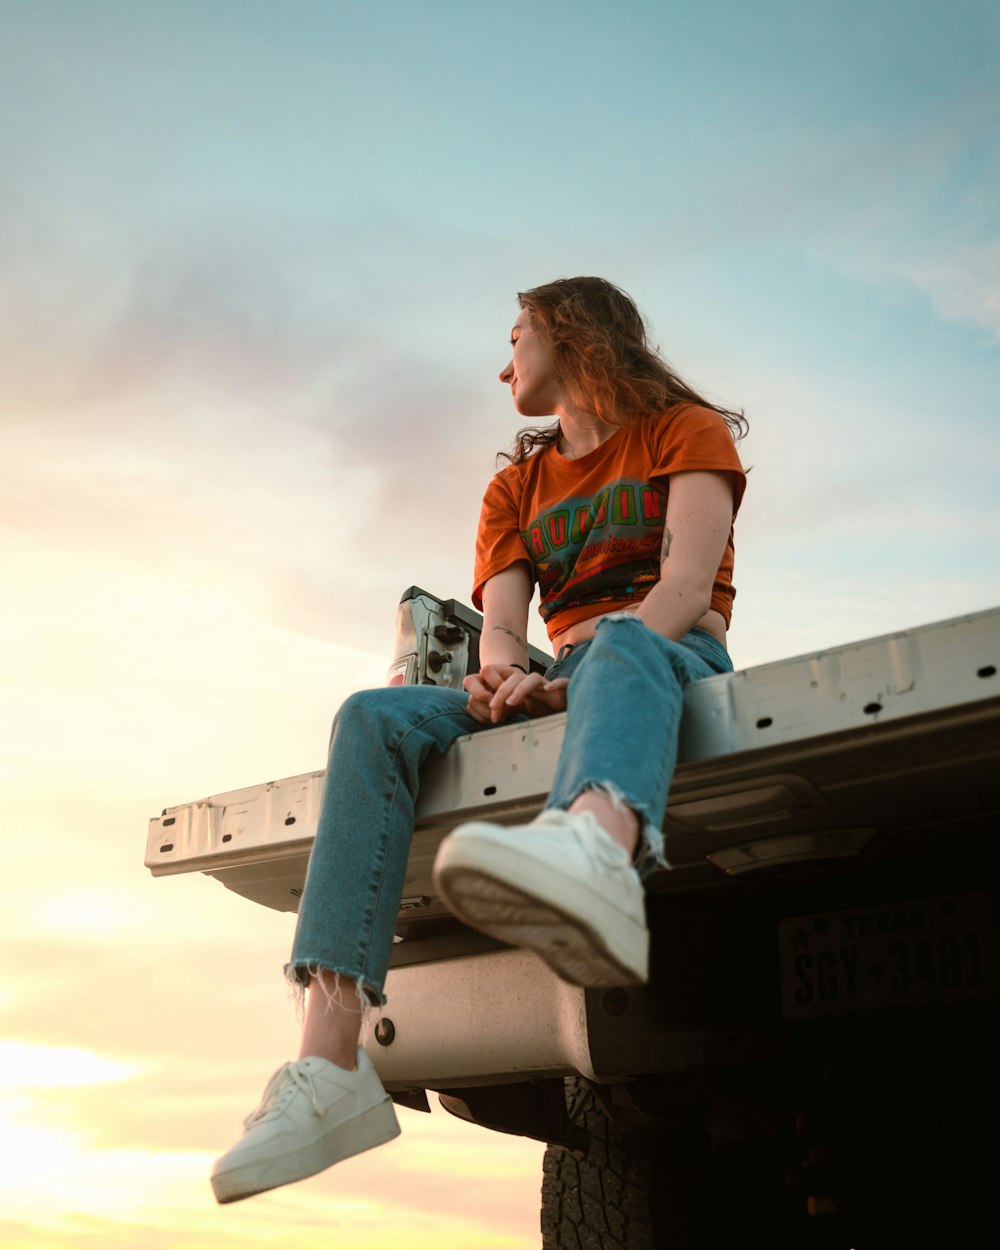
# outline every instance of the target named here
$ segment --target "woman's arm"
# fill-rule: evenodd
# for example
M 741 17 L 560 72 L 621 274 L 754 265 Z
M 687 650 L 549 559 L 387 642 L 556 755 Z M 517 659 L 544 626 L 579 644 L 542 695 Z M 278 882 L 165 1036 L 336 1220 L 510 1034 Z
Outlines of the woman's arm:
M 671 475 L 667 504 L 660 579 L 639 606 L 636 613 L 649 628 L 678 642 L 710 608 L 714 579 L 724 553 L 733 518 L 733 487 L 730 473 L 709 471 L 685 471 Z
M 527 636 L 528 613 L 533 588 L 528 561 L 519 561 L 487 580 L 482 591 L 484 620 L 480 643 L 480 668 L 490 665 L 515 665 L 527 672 L 529 666 Z
M 566 709 L 565 678 L 547 682 L 542 674 L 529 672 L 527 633 L 528 612 L 533 588 L 529 564 L 519 561 L 487 581 L 483 588 L 484 623 L 480 641 L 480 672 L 465 678 L 464 687 L 469 695 L 468 713 L 483 724 L 498 724 L 520 710 L 535 717 Z
M 492 577 L 483 585 L 482 594 L 484 621 L 479 645 L 480 657 L 480 672 L 465 677 L 464 687 L 469 695 L 468 712 L 475 719 L 487 724 L 498 724 L 511 713 L 500 698 L 495 709 L 492 704 L 499 691 L 504 687 L 504 696 L 529 669 L 527 635 L 528 612 L 533 586 L 527 561 L 518 561 Z

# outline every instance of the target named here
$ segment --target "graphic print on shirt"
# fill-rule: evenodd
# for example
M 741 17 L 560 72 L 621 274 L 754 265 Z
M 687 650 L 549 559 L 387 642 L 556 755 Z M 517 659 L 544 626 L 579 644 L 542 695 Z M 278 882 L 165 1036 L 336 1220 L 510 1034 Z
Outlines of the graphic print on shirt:
M 613 600 L 619 602 L 642 598 L 660 577 L 659 557 L 665 518 L 666 495 L 663 488 L 645 481 L 624 479 L 608 484 L 592 496 L 572 497 L 536 516 L 521 534 L 536 570 L 541 599 L 540 612 L 544 620 L 569 606 L 587 605 Z

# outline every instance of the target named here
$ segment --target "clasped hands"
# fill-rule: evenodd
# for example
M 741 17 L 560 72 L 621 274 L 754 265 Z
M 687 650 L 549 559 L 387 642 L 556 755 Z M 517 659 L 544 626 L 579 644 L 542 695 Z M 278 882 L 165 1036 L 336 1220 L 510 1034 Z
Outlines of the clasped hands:
M 566 690 L 570 678 L 547 679 L 543 674 L 534 672 L 526 674 L 516 667 L 505 664 L 485 665 L 478 673 L 466 677 L 463 684 L 469 698 L 467 709 L 469 715 L 484 725 L 499 724 L 520 711 L 533 718 L 565 711 L 567 704 Z

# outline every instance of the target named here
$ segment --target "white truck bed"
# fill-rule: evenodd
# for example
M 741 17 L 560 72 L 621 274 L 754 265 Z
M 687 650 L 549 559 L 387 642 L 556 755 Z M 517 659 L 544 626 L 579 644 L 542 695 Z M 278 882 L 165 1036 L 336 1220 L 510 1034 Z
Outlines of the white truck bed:
M 950 735 L 949 776 L 954 779 L 956 750 L 981 785 L 984 758 L 996 755 L 1000 704 L 1000 609 L 993 609 L 699 681 L 687 690 L 679 759 L 664 826 L 672 872 L 657 874 L 651 890 L 693 887 L 706 880 L 804 860 L 856 855 L 878 829 L 890 841 L 894 827 L 920 827 L 919 803 L 932 800 L 942 733 Z M 201 871 L 250 900 L 279 910 L 296 911 L 320 806 L 324 772 L 320 770 L 169 807 L 149 822 L 145 864 L 154 876 Z M 500 821 L 527 820 L 545 800 L 564 730 L 564 714 L 466 737 L 425 769 L 400 918 L 400 935 L 405 938 L 408 918 L 424 920 L 445 914 L 432 888 L 430 868 L 440 838 L 460 820 L 487 812 Z

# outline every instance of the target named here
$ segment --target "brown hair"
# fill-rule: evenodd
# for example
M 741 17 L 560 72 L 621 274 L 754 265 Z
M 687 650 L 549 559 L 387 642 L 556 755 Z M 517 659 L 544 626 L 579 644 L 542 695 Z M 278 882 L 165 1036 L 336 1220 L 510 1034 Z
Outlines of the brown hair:
M 519 306 L 529 312 L 532 326 L 544 336 L 552 349 L 557 379 L 576 404 L 610 425 L 626 426 L 659 414 L 679 403 L 691 403 L 711 409 L 722 415 L 736 441 L 747 432 L 748 424 L 743 414 L 709 402 L 682 380 L 647 342 L 646 325 L 633 300 L 623 291 L 599 277 L 562 278 L 517 294 Z M 515 437 L 512 452 L 499 452 L 498 457 L 517 465 L 537 451 L 558 441 L 560 433 L 558 421 L 554 426 L 522 428 Z

